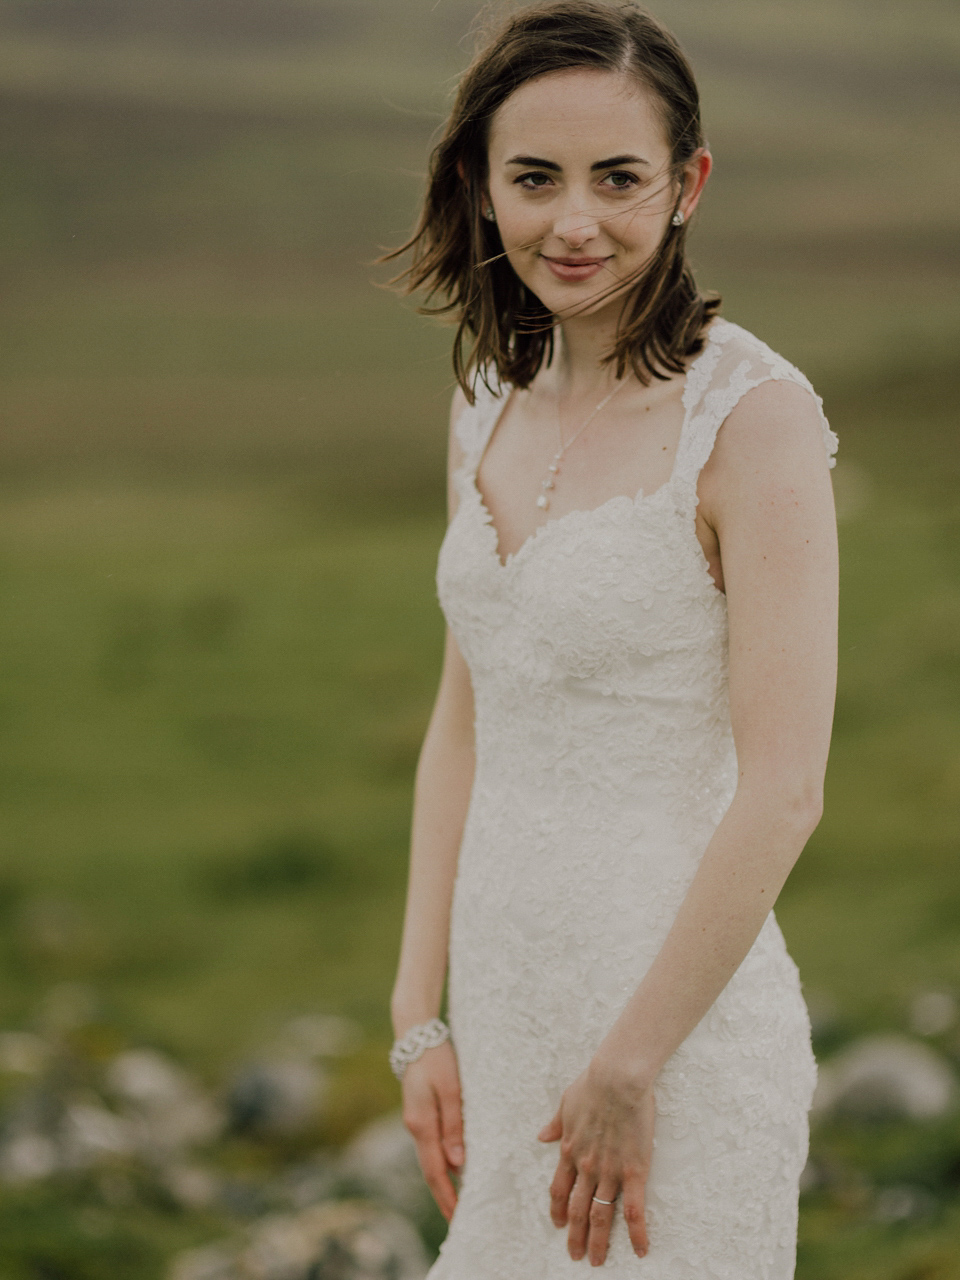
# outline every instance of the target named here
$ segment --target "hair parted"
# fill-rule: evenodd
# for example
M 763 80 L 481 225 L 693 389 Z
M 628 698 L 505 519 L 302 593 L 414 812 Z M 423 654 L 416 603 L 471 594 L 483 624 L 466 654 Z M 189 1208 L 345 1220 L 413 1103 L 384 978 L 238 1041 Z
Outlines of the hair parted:
M 529 386 L 544 361 L 552 356 L 554 316 L 521 281 L 504 255 L 497 226 L 483 217 L 481 202 L 487 175 L 487 148 L 490 123 L 499 106 L 522 84 L 547 73 L 568 69 L 593 68 L 631 74 L 656 97 L 671 151 L 672 181 L 678 182 L 683 167 L 704 144 L 697 87 L 691 68 L 676 39 L 654 17 L 631 2 L 609 4 L 599 0 L 548 0 L 517 10 L 486 40 L 460 81 L 452 112 L 431 155 L 427 191 L 418 223 L 409 241 L 384 256 L 384 262 L 412 251 L 412 262 L 393 282 L 409 293 L 425 289 L 424 314 L 452 314 L 458 324 L 452 355 L 456 377 L 469 401 L 473 400 L 473 375 L 495 372 L 499 381 L 522 388 Z M 614 346 L 607 356 L 621 378 L 629 365 L 642 383 L 683 371 L 686 359 L 703 349 L 702 329 L 720 305 L 720 298 L 700 294 L 685 255 L 686 225 L 669 225 L 656 254 L 631 284 Z

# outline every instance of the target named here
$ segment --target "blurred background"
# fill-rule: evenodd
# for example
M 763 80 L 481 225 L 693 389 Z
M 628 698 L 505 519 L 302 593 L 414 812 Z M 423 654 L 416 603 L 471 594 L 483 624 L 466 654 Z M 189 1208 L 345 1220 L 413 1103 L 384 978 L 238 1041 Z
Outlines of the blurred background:
M 386 1065 L 389 992 L 400 926 L 412 773 L 438 675 L 442 629 L 432 581 L 441 531 L 450 331 L 379 288 L 378 250 L 403 240 L 414 217 L 430 142 L 473 46 L 474 0 L 0 0 L 0 487 L 0 839 L 0 1276 L 5 1280 L 363 1280 L 417 1280 L 442 1237 L 393 1114 L 400 1096 Z M 841 680 L 826 813 L 777 910 L 810 1001 L 823 1076 L 802 1210 L 799 1280 L 952 1280 L 960 1275 L 960 536 L 958 394 L 960 12 L 953 0 L 660 0 L 655 10 L 680 36 L 698 72 L 716 168 L 692 240 L 700 282 L 723 293 L 725 315 L 759 334 L 812 377 L 842 442 L 836 476 L 843 558 Z

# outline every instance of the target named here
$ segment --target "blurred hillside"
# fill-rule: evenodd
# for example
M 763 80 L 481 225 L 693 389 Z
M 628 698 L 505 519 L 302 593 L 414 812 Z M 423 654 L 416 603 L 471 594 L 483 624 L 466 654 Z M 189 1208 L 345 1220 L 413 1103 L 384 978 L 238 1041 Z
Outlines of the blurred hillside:
M 0 8 L 0 161 L 0 271 L 7 301 L 0 350 L 2 457 L 19 471 L 82 462 L 249 465 L 319 458 L 348 485 L 340 454 L 366 453 L 371 424 L 391 420 L 393 433 L 379 429 L 387 488 L 414 483 L 410 471 L 437 479 L 441 446 L 436 430 L 447 385 L 444 331 L 409 324 L 394 302 L 368 287 L 377 247 L 398 242 L 411 223 L 431 135 L 440 122 L 455 73 L 470 56 L 473 6 L 461 0 L 335 3 L 312 0 L 166 0 L 6 0 Z M 821 380 L 951 357 L 957 333 L 956 282 L 960 266 L 956 154 L 959 23 L 950 3 L 726 3 L 668 0 L 659 10 L 687 43 L 703 83 L 706 122 L 718 164 L 694 241 L 702 280 L 726 294 L 728 315 L 752 326 Z

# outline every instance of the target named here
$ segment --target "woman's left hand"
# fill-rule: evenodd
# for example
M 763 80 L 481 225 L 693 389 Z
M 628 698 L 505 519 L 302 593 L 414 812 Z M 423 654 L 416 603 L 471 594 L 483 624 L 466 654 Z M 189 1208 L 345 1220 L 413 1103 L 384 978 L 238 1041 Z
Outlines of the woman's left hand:
M 620 1200 L 634 1252 L 642 1258 L 649 1248 L 645 1220 L 645 1189 L 653 1150 L 654 1102 L 653 1085 L 643 1085 L 595 1060 L 564 1093 L 557 1113 L 538 1135 L 541 1142 L 561 1142 L 559 1164 L 551 1186 L 551 1219 L 557 1228 L 568 1227 L 568 1252 L 575 1261 L 587 1255 L 592 1266 L 604 1263 L 616 1205 L 599 1202 Z

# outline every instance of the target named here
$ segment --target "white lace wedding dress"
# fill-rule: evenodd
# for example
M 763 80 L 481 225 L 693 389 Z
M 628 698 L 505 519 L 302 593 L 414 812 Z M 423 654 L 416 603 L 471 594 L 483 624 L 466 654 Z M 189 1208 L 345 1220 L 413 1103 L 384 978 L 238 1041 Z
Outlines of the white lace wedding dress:
M 456 426 L 466 457 L 456 479 L 460 503 L 441 549 L 437 579 L 442 606 L 471 671 L 476 703 L 476 775 L 460 853 L 451 929 L 450 1020 L 462 1078 L 467 1158 L 458 1208 L 430 1280 L 557 1280 L 584 1275 L 589 1262 L 572 1262 L 548 1214 L 548 1192 L 559 1150 L 536 1140 L 566 1088 L 582 1070 L 662 945 L 709 838 L 732 798 L 737 774 L 727 700 L 726 603 L 708 571 L 694 528 L 698 476 L 725 417 L 745 392 L 771 378 L 809 384 L 803 375 L 742 328 L 718 318 L 686 375 L 684 423 L 671 479 L 659 490 L 551 519 L 501 564 L 495 531 L 476 485 L 476 469 L 504 401 L 483 389 Z M 749 954 L 713 1007 L 657 1078 L 656 1146 L 648 1187 L 649 1255 L 636 1258 L 618 1212 L 603 1273 L 607 1280 L 788 1280 L 794 1270 L 798 1183 L 807 1148 L 807 1114 L 816 1074 L 797 971 L 772 913 Z M 823 419 L 828 456 L 837 442 Z

